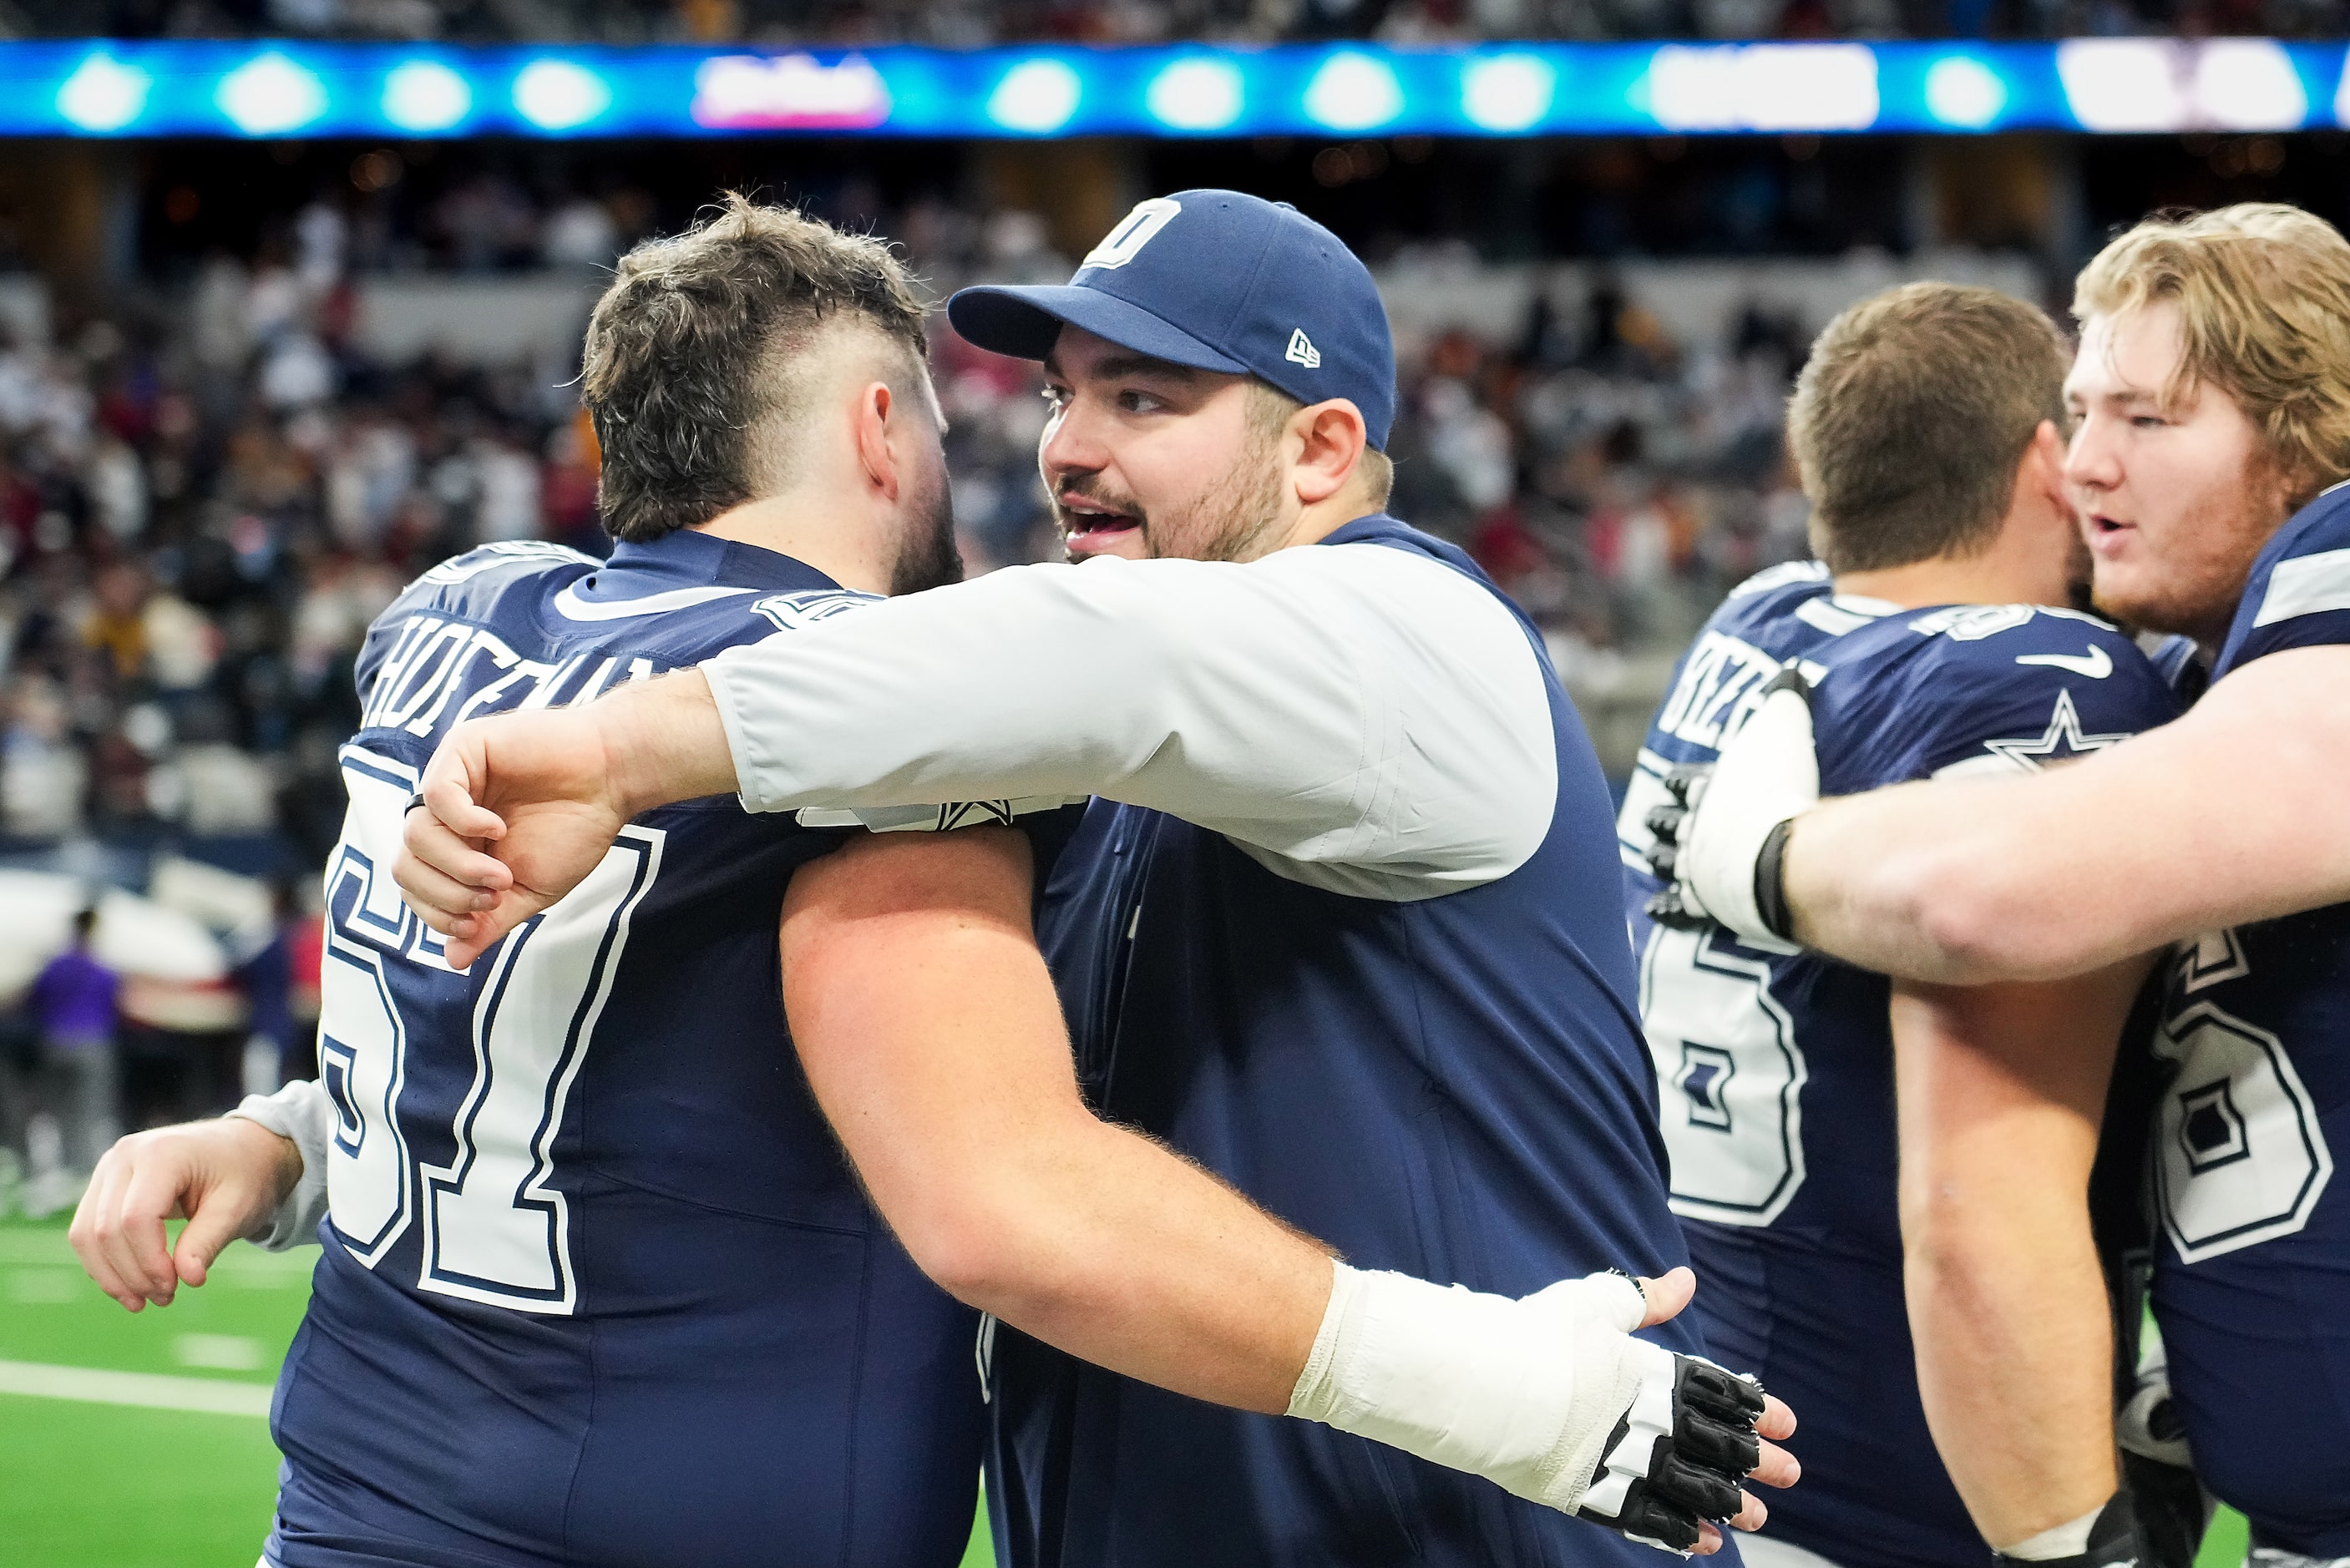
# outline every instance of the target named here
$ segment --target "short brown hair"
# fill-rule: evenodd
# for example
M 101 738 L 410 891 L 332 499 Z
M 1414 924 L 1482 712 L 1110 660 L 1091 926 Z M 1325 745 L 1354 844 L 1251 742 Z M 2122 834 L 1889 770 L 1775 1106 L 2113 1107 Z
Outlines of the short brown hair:
M 1278 435 L 1291 419 L 1308 405 L 1269 383 L 1252 375 L 1246 385 L 1250 427 L 1253 437 L 1268 441 Z M 1393 462 L 1386 452 L 1367 445 L 1356 464 L 1356 477 L 1372 504 L 1384 510 L 1392 495 Z
M 2163 399 L 2174 402 L 2199 382 L 2207 381 L 2228 393 L 2262 432 L 2264 448 L 2293 508 L 2350 474 L 2350 244 L 2331 224 L 2300 209 L 2275 203 L 2243 203 L 2202 213 L 2158 215 L 2140 223 L 2111 242 L 2078 275 L 2073 309 L 2077 317 L 2115 316 L 2168 300 L 2179 306 L 2183 355 Z
M 1880 569 L 1986 547 L 2011 505 L 2020 462 L 2043 421 L 2064 421 L 2062 387 L 2068 365 L 2064 341 L 2043 311 L 2002 293 L 1974 286 L 1920 281 L 1887 290 L 1846 309 L 1820 334 L 1798 379 L 1788 410 L 1788 441 L 1812 507 L 1811 541 L 1815 553 L 1834 572 Z
M 750 431 L 793 412 L 787 356 L 806 345 L 828 320 L 857 318 L 910 352 L 917 366 L 925 359 L 924 307 L 906 270 L 881 240 L 847 234 L 789 209 L 757 205 L 729 192 L 717 213 L 680 235 L 643 243 L 620 258 L 615 279 L 593 309 L 586 338 L 581 392 L 602 450 L 598 499 L 607 530 L 622 540 L 644 541 L 708 521 L 756 494 Z

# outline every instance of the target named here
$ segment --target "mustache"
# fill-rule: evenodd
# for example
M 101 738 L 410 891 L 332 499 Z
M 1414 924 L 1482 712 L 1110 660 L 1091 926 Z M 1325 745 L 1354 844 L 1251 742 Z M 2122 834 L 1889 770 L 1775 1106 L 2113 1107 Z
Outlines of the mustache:
M 1134 519 L 1139 527 L 1148 528 L 1149 519 L 1147 510 L 1134 498 L 1113 492 L 1093 476 L 1079 476 L 1058 481 L 1050 486 L 1050 502 L 1056 521 L 1066 525 L 1072 516 L 1062 504 L 1064 496 L 1073 496 Z

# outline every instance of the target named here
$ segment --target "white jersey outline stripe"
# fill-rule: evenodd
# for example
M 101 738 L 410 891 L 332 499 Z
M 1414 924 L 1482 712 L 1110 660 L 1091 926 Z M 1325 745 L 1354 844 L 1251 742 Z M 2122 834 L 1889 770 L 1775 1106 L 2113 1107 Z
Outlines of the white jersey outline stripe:
M 2282 561 L 2273 568 L 2262 602 L 2252 624 L 2258 628 L 2316 613 L 2350 608 L 2350 549 L 2337 549 Z

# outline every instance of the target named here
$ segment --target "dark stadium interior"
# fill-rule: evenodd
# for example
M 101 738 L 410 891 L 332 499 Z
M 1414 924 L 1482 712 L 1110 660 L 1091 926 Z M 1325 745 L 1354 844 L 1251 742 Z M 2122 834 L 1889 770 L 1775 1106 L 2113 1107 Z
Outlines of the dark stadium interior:
M 360 269 L 514 270 L 541 264 L 536 220 L 580 196 L 610 208 L 621 234 L 674 231 L 716 190 L 741 189 L 795 201 L 847 224 L 873 224 L 925 200 L 965 206 L 983 201 L 1042 208 L 1047 190 L 1081 210 L 1054 216 L 1055 243 L 1071 249 L 1131 191 L 1231 185 L 1297 204 L 1373 259 L 1414 244 L 1463 243 L 1487 261 L 1637 255 L 1835 255 L 1862 245 L 1904 253 L 1924 243 L 2038 249 L 2054 223 L 2094 234 L 2158 208 L 2282 199 L 2333 218 L 2350 209 L 2350 134 L 2321 131 L 2291 136 L 2217 134 L 2077 140 L 2020 134 L 1953 141 L 1879 137 L 1633 138 L 1482 142 L 1409 137 L 1337 141 L 1313 138 L 1014 144 L 808 138 L 675 142 L 149 143 L 122 150 L 140 276 L 166 282 L 213 251 L 256 254 L 305 206 L 322 194 L 350 213 Z M 51 161 L 88 157 L 71 149 L 15 149 L 0 161 L 0 179 L 19 195 L 0 206 L 0 260 L 28 261 L 25 190 Z

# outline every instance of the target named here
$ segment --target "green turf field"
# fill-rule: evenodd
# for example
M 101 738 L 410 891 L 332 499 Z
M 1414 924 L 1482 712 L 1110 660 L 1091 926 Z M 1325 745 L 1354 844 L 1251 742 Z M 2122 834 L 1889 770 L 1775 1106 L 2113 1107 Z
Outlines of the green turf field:
M 220 1414 L 0 1392 L 0 1564 L 7 1568 L 252 1568 L 268 1525 L 278 1461 L 265 1426 L 267 1393 L 304 1307 L 315 1250 L 274 1255 L 236 1244 L 220 1260 L 204 1289 L 182 1292 L 172 1307 L 129 1314 L 98 1293 L 73 1260 L 62 1220 L 46 1225 L 0 1221 L 0 1389 L 63 1383 L 66 1391 L 193 1402 L 213 1384 L 261 1414 Z M 118 1386 L 48 1370 L 55 1367 L 138 1374 L 160 1380 Z M 993 1568 L 985 1538 L 976 1534 L 962 1568 Z
M 128 1314 L 95 1291 L 74 1262 L 62 1224 L 0 1223 L 0 1388 L 53 1384 L 78 1398 L 0 1393 L 0 1563 L 8 1568 L 251 1568 L 267 1527 L 277 1461 L 262 1417 L 94 1401 L 95 1394 L 179 1403 L 238 1402 L 265 1413 L 267 1389 L 303 1309 L 314 1251 L 273 1255 L 239 1244 L 223 1257 L 204 1290 L 182 1292 L 173 1307 Z M 2245 1553 L 2242 1521 L 2223 1510 L 2197 1568 L 2235 1568 Z M 993 1568 L 983 1536 L 975 1534 L 962 1568 Z M 123 1384 L 56 1370 L 144 1375 Z

